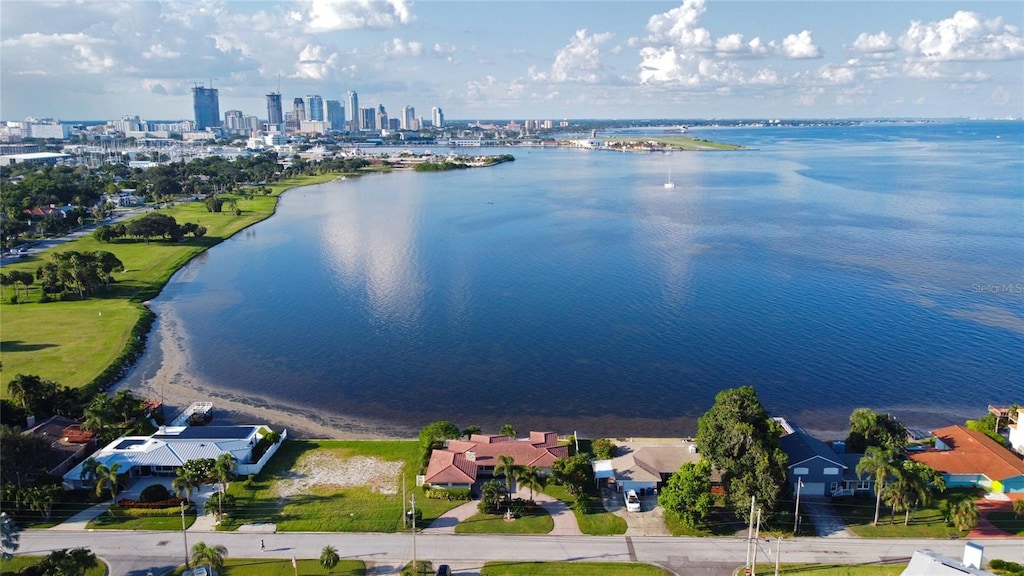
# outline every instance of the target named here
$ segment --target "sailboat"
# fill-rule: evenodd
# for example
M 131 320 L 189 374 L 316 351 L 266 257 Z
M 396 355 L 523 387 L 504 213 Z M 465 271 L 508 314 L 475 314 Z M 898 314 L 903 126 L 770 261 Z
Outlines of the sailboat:
M 668 178 L 664 184 L 664 188 L 668 189 L 675 188 L 676 184 L 672 181 L 671 172 L 671 167 L 669 170 Z

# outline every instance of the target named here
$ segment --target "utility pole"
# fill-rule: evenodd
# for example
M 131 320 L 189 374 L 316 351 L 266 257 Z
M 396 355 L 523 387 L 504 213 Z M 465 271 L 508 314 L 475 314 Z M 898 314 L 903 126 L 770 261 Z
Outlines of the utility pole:
M 402 488 L 403 496 L 402 494 L 403 510 L 403 529 L 407 528 L 408 524 L 408 520 L 406 512 L 406 479 L 403 471 L 402 480 Z
M 776 540 L 775 563 L 775 567 L 774 576 L 779 576 L 779 563 L 780 559 L 782 538 L 781 537 Z
M 754 546 L 750 575 L 752 576 L 756 576 L 756 557 L 760 547 L 759 536 L 759 532 L 761 520 L 761 509 L 757 508 L 757 514 L 756 527 L 754 535 Z
M 751 507 L 748 528 L 748 537 L 746 555 L 745 567 L 748 571 L 751 567 L 751 548 L 753 537 L 753 533 L 755 505 L 756 497 L 752 495 L 751 500 Z
M 182 530 L 184 542 L 185 558 L 186 569 L 190 570 L 189 550 L 188 548 L 187 535 L 185 521 L 185 507 L 184 502 L 181 502 L 180 505 L 181 512 Z
M 794 522 L 794 536 L 796 536 L 798 531 L 799 523 L 799 513 L 800 495 L 800 491 L 803 485 L 802 479 L 798 477 L 798 481 L 796 495 L 795 513 Z
M 416 520 L 415 516 L 416 512 L 415 501 L 415 493 L 413 493 L 411 503 L 412 508 L 411 513 L 412 535 L 412 541 L 413 561 L 412 565 L 414 574 L 418 574 L 419 572 L 417 565 L 416 535 Z

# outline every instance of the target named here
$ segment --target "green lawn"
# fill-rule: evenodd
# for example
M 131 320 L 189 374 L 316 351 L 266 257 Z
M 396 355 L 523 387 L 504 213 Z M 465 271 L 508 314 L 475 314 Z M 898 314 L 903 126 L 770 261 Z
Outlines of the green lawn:
M 994 511 L 989 514 L 989 521 L 999 529 L 1012 535 L 1024 536 L 1024 516 L 1018 515 L 1011 511 Z
M 791 576 L 899 576 L 907 566 L 901 564 L 878 564 L 856 565 L 822 564 L 781 564 L 779 574 Z M 774 574 L 774 565 L 760 564 L 756 573 L 761 574 Z
M 878 526 L 872 526 L 875 503 L 874 498 L 845 499 L 833 501 L 833 508 L 855 534 L 862 537 L 935 538 L 964 537 L 968 532 L 960 532 L 946 522 L 942 509 L 945 502 L 952 498 L 959 498 L 966 494 L 975 495 L 977 491 L 973 489 L 957 489 L 948 490 L 930 506 L 919 510 L 911 515 L 911 519 L 908 526 L 904 526 L 904 514 L 897 511 L 895 518 L 891 517 L 891 509 L 882 503 Z
M 21 569 L 37 565 L 44 560 L 45 556 L 32 556 L 15 554 L 14 558 L 10 560 L 0 560 L 0 576 L 16 576 Z M 84 576 L 106 576 L 106 565 L 98 559 L 96 564 L 85 572 Z
M 459 534 L 546 534 L 553 529 L 553 521 L 551 517 L 545 510 L 538 508 L 535 513 L 522 516 L 511 521 L 506 521 L 502 514 L 477 514 L 457 524 L 454 531 Z
M 134 530 L 151 530 L 182 531 L 182 519 L 179 512 L 170 513 L 164 516 L 130 517 L 112 517 L 106 512 L 87 524 L 87 529 Z M 196 519 L 196 511 L 194 507 L 186 510 L 185 519 L 185 528 L 190 528 Z
M 596 562 L 486 562 L 481 571 L 481 576 L 591 576 L 595 575 L 606 576 L 664 576 L 671 573 L 652 565 L 636 563 Z
M 594 502 L 603 509 L 591 512 L 581 513 L 574 510 L 575 517 L 582 533 L 589 535 L 618 535 L 626 533 L 627 525 L 624 519 L 610 512 L 604 511 L 599 499 Z M 571 507 L 576 499 L 561 486 L 552 484 L 544 487 L 544 493 L 556 498 Z
M 675 536 L 734 536 L 738 529 L 745 529 L 746 525 L 741 522 L 724 506 L 716 505 L 703 525 L 695 527 L 687 526 L 673 514 L 665 513 L 665 523 L 671 534 Z
M 338 564 L 329 572 L 320 564 L 318 559 L 298 559 L 294 568 L 290 559 L 236 558 L 225 557 L 223 569 L 217 573 L 221 576 L 352 576 L 363 576 L 365 572 L 365 564 L 362 560 L 341 559 Z M 185 570 L 185 566 L 180 566 L 171 572 L 171 576 L 180 576 Z M 339 556 L 345 553 L 339 550 Z
M 721 143 L 683 136 L 667 136 L 669 137 L 651 138 L 644 138 L 642 142 L 653 142 L 679 150 L 686 151 L 717 150 L 742 150 L 744 147 L 731 144 Z M 641 140 L 633 139 L 610 139 L 609 142 L 638 142 Z
M 367 486 L 343 487 L 319 486 L 309 493 L 282 499 L 274 486 L 294 469 L 301 458 L 311 457 L 314 453 L 339 459 L 361 456 L 402 463 L 408 499 L 416 494 L 416 505 L 422 514 L 421 524 L 425 525 L 462 503 L 427 499 L 415 484 L 415 475 L 418 468 L 419 450 L 417 441 L 323 441 L 287 440 L 257 479 L 252 490 L 247 490 L 243 481 L 232 482 L 228 491 L 237 498 L 239 507 L 222 525 L 222 529 L 235 531 L 241 524 L 257 522 L 275 522 L 279 531 L 395 532 L 403 528 L 402 509 L 401 472 L 395 483 L 399 490 L 393 494 L 381 493 Z
M 160 210 L 181 222 L 197 222 L 208 229 L 207 235 L 198 240 L 190 238 L 182 243 L 128 241 L 101 243 L 90 237 L 81 238 L 54 249 L 83 251 L 104 250 L 114 253 L 125 265 L 125 272 L 114 274 L 118 282 L 105 292 L 80 301 L 72 300 L 40 304 L 41 289 L 39 285 L 30 286 L 28 297 L 20 304 L 0 303 L 0 315 L 3 319 L 3 335 L 0 343 L 4 372 L 9 377 L 19 373 L 32 374 L 75 388 L 83 386 L 93 380 L 119 357 L 129 339 L 132 329 L 146 312 L 140 303 L 156 296 L 174 272 L 199 253 L 224 240 L 240 230 L 270 216 L 276 208 L 277 195 L 286 188 L 324 182 L 335 178 L 334 173 L 286 180 L 272 186 L 275 195 L 238 200 L 241 216 L 226 212 L 218 214 L 207 212 L 204 203 L 191 202 Z M 8 270 L 20 270 L 34 273 L 47 259 L 46 253 L 36 253 L 5 266 Z M 7 386 L 0 386 L 0 399 L 9 397 Z
M 46 529 L 58 525 L 76 514 L 92 506 L 95 502 L 88 500 L 73 500 L 73 501 L 54 502 L 49 519 L 45 519 L 38 512 L 24 511 L 11 515 L 19 529 Z

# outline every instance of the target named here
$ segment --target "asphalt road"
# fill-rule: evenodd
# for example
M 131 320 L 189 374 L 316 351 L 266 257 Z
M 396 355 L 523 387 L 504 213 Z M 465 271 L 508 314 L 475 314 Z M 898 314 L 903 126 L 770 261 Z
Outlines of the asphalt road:
M 657 564 L 682 575 L 726 575 L 745 562 L 747 541 L 740 538 L 716 538 L 549 536 L 465 535 L 421 534 L 416 537 L 417 558 L 452 564 L 458 574 L 476 574 L 485 561 L 637 561 Z M 224 544 L 230 557 L 318 558 L 323 547 L 329 545 L 336 547 L 343 558 L 359 558 L 377 566 L 377 574 L 393 573 L 413 557 L 413 537 L 408 534 L 291 533 L 264 534 L 215 532 L 198 534 L 188 533 L 189 546 L 200 540 L 208 544 Z M 22 531 L 18 554 L 45 554 L 52 550 L 85 546 L 109 563 L 112 576 L 144 576 L 151 570 L 158 574 L 184 561 L 185 545 L 181 532 L 59 531 Z M 931 549 L 954 558 L 962 558 L 965 541 L 923 539 L 802 538 L 785 540 L 782 547 L 781 562 L 844 563 L 907 562 L 915 550 Z M 1024 539 L 982 539 L 986 560 L 994 558 L 1024 562 Z M 759 559 L 762 567 L 759 573 L 770 574 L 768 555 L 763 551 Z M 765 543 L 762 538 L 762 548 L 774 550 L 775 542 Z M 260 552 L 260 539 L 265 540 L 266 552 Z

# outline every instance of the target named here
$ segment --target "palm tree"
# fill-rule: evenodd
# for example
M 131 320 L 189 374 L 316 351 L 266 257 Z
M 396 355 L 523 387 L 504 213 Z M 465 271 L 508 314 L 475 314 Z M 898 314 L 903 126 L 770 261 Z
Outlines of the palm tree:
M 179 495 L 185 495 L 186 501 L 190 502 L 191 494 L 194 489 L 201 485 L 202 479 L 196 478 L 190 470 L 184 467 L 179 467 L 176 472 L 176 476 L 172 481 L 172 489 L 176 491 Z
M 495 475 L 504 475 L 508 496 L 511 500 L 512 497 L 512 483 L 518 467 L 515 463 L 514 457 L 506 455 L 499 455 L 498 458 L 499 462 L 494 471 Z
M 84 481 L 95 480 L 98 475 L 97 471 L 101 464 L 99 461 L 92 457 L 90 457 L 83 462 L 80 475 L 80 479 Z
M 234 469 L 235 470 L 236 459 L 229 451 L 217 458 L 214 467 L 214 474 L 221 487 L 218 493 L 218 499 L 220 504 L 218 508 L 218 516 L 223 509 L 223 505 L 222 498 L 228 487 L 228 482 L 235 477 Z
M 330 545 L 323 547 L 320 557 L 320 563 L 328 572 L 329 575 L 333 568 L 339 563 L 340 559 L 337 549 Z
M 110 397 L 104 394 L 95 397 L 84 410 L 84 420 L 82 424 L 82 429 L 95 432 L 98 438 L 102 438 L 105 436 L 104 432 L 116 422 L 118 417 Z
M 859 476 L 869 475 L 874 476 L 875 480 L 876 503 L 873 526 L 877 526 L 880 512 L 880 506 L 886 479 L 890 476 L 898 474 L 902 469 L 895 460 L 896 456 L 894 451 L 877 447 L 869 447 L 864 455 L 858 463 L 855 470 Z
M 978 524 L 979 518 L 979 511 L 975 501 L 968 496 L 957 501 L 950 506 L 949 513 L 949 519 L 958 531 L 968 531 L 974 528 Z
M 227 554 L 226 546 L 220 545 L 209 546 L 201 541 L 192 546 L 191 562 L 196 565 L 207 564 L 216 572 L 220 572 L 223 567 L 224 558 Z
M 1016 517 L 1019 519 L 1021 515 L 1024 515 L 1024 499 L 1013 500 L 1012 508 L 1014 512 Z
M 480 426 L 476 425 L 471 425 L 462 430 L 462 435 L 468 439 L 474 434 L 479 434 L 482 430 Z
M 501 428 L 499 432 L 502 435 L 514 438 L 516 437 L 516 432 L 511 424 L 504 424 Z
M 96 470 L 96 479 L 95 492 L 97 497 L 100 497 L 104 487 L 109 486 L 110 495 L 112 500 L 115 500 L 118 487 L 118 472 L 120 467 L 120 463 L 113 463 L 110 467 L 100 464 Z
M 86 571 L 96 565 L 96 555 L 87 548 L 75 548 L 70 551 L 68 555 L 69 564 L 74 569 L 76 574 L 80 576 L 84 575 Z
M 926 506 L 930 505 L 935 494 L 945 491 L 946 486 L 941 474 L 926 464 L 908 460 L 903 462 L 904 474 L 908 479 L 908 483 L 912 493 L 915 515 L 918 506 Z M 909 525 L 910 511 L 908 508 L 905 517 L 905 526 Z
M 543 489 L 546 483 L 546 478 L 537 466 L 524 466 L 517 469 L 516 480 L 520 485 L 530 488 L 530 501 L 534 501 L 534 490 L 539 491 Z
M 19 531 L 12 518 L 5 512 L 0 512 L 0 555 L 5 560 L 9 560 L 13 557 L 13 553 L 18 549 L 20 536 Z

